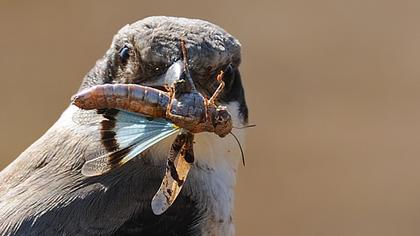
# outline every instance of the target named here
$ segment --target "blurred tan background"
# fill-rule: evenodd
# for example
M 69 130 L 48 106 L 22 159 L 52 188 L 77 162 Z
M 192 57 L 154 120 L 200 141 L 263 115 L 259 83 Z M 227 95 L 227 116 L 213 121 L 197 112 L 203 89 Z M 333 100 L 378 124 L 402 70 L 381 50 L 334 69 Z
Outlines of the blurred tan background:
M 250 121 L 258 127 L 248 130 L 247 151 L 247 166 L 240 169 L 236 199 L 236 213 L 237 235 L 333 236 L 338 235 L 420 235 L 420 1 L 325 1 L 296 0 L 222 1 L 90 1 L 24 1 L 0 0 L 0 102 L 0 168 L 4 167 L 51 126 L 68 104 L 70 96 L 76 91 L 84 75 L 104 53 L 117 30 L 124 25 L 151 15 L 171 15 L 205 19 L 218 24 L 241 40 L 243 47 L 243 63 L 241 69 L 250 110 Z

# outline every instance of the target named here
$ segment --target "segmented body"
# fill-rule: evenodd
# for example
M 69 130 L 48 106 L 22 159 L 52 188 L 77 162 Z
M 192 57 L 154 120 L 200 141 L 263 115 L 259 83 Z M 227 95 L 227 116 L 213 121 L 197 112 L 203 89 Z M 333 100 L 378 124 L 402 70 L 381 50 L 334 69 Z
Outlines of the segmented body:
M 206 132 L 213 132 L 222 137 L 226 136 L 232 130 L 232 123 L 230 114 L 225 107 L 217 106 L 205 98 L 199 93 L 195 91 L 184 93 L 177 93 L 177 91 L 167 92 L 153 88 L 135 84 L 107 84 L 103 85 L 97 85 L 80 92 L 73 97 L 73 103 L 80 108 L 88 110 L 93 109 L 113 108 L 137 113 L 154 118 L 164 118 L 169 120 L 176 125 L 185 129 L 193 133 Z
M 166 113 L 166 110 L 170 102 L 170 97 L 168 93 L 154 88 L 132 84 L 106 84 L 102 85 L 98 85 L 82 91 L 73 97 L 73 103 L 80 108 L 88 110 L 93 109 L 98 109 L 113 108 L 142 114 L 146 116 L 164 118 Z

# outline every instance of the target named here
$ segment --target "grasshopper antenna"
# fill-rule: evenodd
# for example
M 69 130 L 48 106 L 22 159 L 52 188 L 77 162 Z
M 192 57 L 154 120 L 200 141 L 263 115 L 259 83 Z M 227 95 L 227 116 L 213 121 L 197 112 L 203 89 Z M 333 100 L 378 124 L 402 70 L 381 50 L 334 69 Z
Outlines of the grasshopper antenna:
M 191 77 L 189 70 L 188 58 L 188 54 L 186 46 L 186 43 L 184 39 L 181 39 L 180 44 L 183 58 L 184 68 L 185 73 L 187 78 L 186 78 L 190 84 L 193 91 L 196 90 L 195 85 Z
M 238 144 L 241 152 L 241 154 L 243 166 L 245 166 L 245 158 L 244 154 L 243 149 L 239 140 L 234 134 L 235 133 L 230 132 L 230 134 L 234 137 Z
M 234 137 L 238 144 L 241 152 L 243 166 L 245 166 L 245 158 L 243 150 L 241 144 L 239 140 L 234 134 L 235 133 L 230 132 L 230 134 Z M 238 129 L 242 129 L 255 127 L 256 125 L 254 124 L 250 124 L 252 125 L 247 125 L 240 127 L 234 127 L 232 128 Z
M 239 127 L 234 127 L 233 125 L 233 128 L 238 129 L 242 129 L 256 127 L 256 125 L 254 124 L 249 124 L 251 125 L 247 125 Z

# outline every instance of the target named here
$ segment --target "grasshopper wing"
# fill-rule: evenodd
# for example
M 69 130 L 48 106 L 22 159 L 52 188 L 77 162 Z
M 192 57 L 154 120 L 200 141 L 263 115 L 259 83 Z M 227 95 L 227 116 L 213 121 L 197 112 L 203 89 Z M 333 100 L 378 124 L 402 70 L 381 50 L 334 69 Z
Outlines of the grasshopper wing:
M 155 215 L 160 215 L 166 211 L 173 203 L 177 197 L 181 190 L 186 179 L 192 163 L 194 161 L 193 146 L 193 140 L 194 136 L 188 132 L 184 132 L 179 134 L 178 135 L 173 144 L 172 144 L 167 163 L 166 172 L 159 189 L 153 198 L 151 203 L 152 209 Z
M 97 137 L 92 143 L 88 144 L 85 159 L 86 161 L 82 167 L 82 174 L 86 176 L 95 176 L 103 174 L 115 168 L 124 164 L 140 154 L 153 145 L 179 131 L 179 128 L 173 124 L 163 119 L 152 119 L 132 113 L 118 110 L 112 109 L 100 112 L 99 117 L 94 118 L 95 122 L 87 123 L 86 124 L 92 132 L 96 132 Z

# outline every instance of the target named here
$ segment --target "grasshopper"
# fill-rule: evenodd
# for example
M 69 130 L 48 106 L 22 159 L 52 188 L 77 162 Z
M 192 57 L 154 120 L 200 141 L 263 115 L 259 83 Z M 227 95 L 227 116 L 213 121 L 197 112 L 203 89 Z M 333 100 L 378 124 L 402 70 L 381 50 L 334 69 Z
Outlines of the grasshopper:
M 135 128 L 139 134 L 130 140 L 122 143 L 129 143 L 126 148 L 115 150 L 108 155 L 103 155 L 85 162 L 82 168 L 82 173 L 87 176 L 101 175 L 123 164 L 141 153 L 152 145 L 180 130 L 169 150 L 165 174 L 160 187 L 152 200 L 152 210 L 156 215 L 160 215 L 172 205 L 182 188 L 194 159 L 193 145 L 194 133 L 207 132 L 212 132 L 223 138 L 232 131 L 232 118 L 226 107 L 215 104 L 224 87 L 223 70 L 218 74 L 216 79 L 220 84 L 212 96 L 208 99 L 198 92 L 189 73 L 185 45 L 182 41 L 181 46 L 184 57 L 184 79 L 175 81 L 172 85 L 167 87 L 165 91 L 150 87 L 134 84 L 108 84 L 93 86 L 73 96 L 72 103 L 83 110 L 102 109 L 115 109 L 134 113 L 134 118 L 139 126 Z

